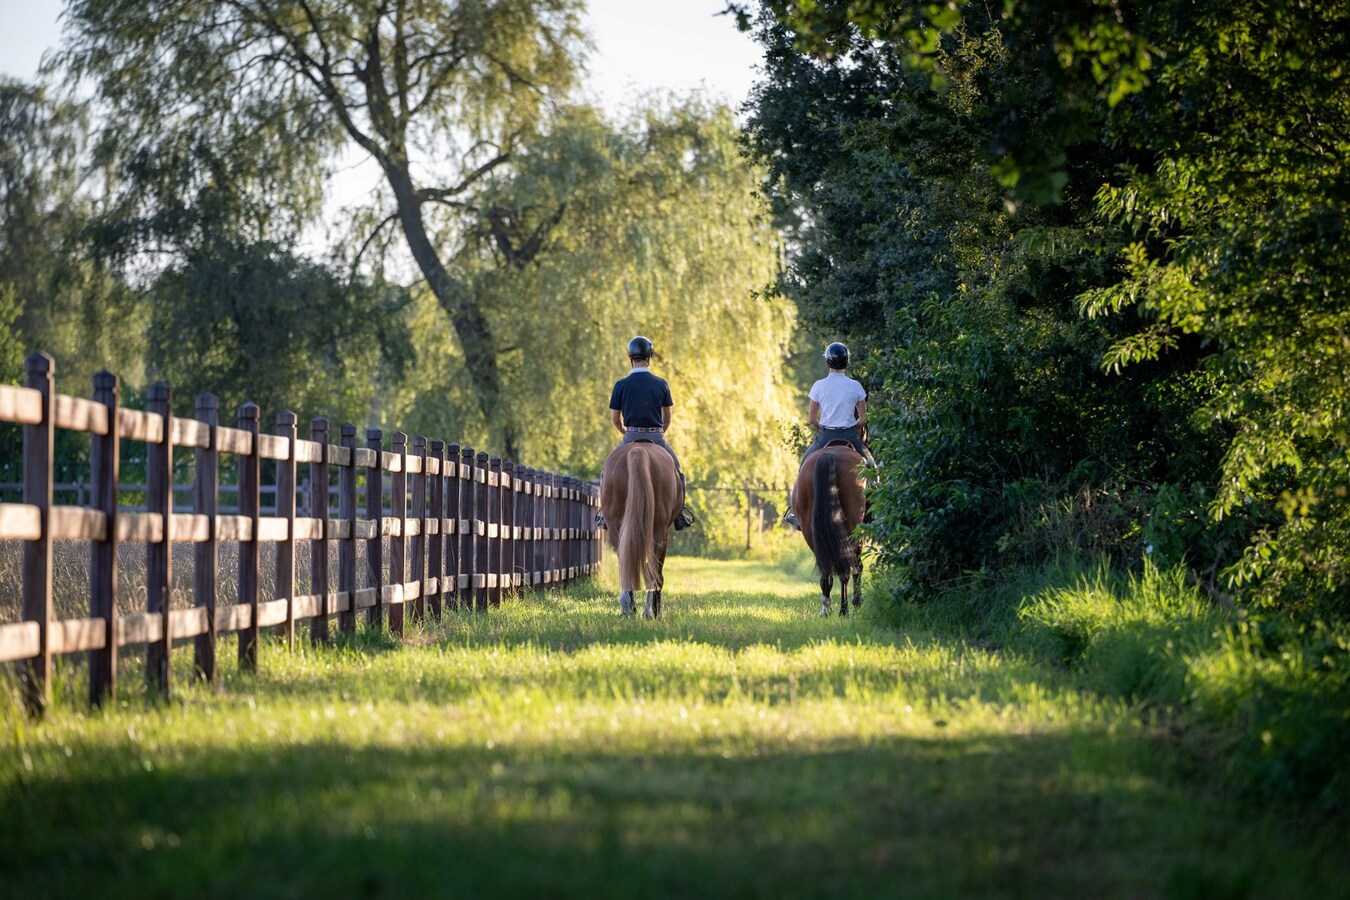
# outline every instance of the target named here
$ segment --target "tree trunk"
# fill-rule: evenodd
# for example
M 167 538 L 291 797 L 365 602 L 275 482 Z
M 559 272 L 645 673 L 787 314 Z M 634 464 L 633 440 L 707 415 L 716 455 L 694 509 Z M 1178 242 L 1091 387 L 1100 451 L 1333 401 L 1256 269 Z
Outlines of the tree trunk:
M 436 298 L 449 316 L 475 389 L 476 399 L 494 443 L 499 443 L 508 458 L 515 458 L 517 434 L 508 411 L 500 409 L 501 381 L 494 336 L 486 316 L 474 297 L 469 294 L 449 275 L 427 233 L 419 201 L 406 164 L 386 160 L 385 167 L 386 175 L 395 196 L 400 221 L 410 252 Z

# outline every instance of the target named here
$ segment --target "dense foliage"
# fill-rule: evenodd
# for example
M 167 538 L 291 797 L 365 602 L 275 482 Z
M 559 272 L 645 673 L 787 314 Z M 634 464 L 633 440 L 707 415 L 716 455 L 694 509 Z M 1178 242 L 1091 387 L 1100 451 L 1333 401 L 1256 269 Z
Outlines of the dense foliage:
M 921 587 L 1060 551 L 1181 560 L 1222 601 L 1234 591 L 1288 608 L 1315 602 L 1344 609 L 1347 588 L 1346 416 L 1345 187 L 1347 155 L 1344 4 L 1162 4 L 1097 6 L 1048 2 L 948 5 L 768 2 L 758 22 L 769 65 L 754 102 L 751 146 L 771 168 L 771 187 L 795 237 L 790 286 L 810 318 L 866 347 L 878 442 L 890 471 L 875 496 L 882 551 Z

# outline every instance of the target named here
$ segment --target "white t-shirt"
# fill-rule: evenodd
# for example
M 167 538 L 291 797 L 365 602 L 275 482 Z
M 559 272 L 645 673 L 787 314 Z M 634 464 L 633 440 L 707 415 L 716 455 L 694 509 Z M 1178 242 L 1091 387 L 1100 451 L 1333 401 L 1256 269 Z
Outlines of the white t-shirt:
M 814 382 L 808 397 L 820 405 L 820 414 L 819 419 L 821 427 L 838 429 L 854 427 L 857 423 L 856 406 L 858 402 L 866 399 L 866 391 L 859 382 L 849 377 L 843 371 L 832 371 L 824 378 Z

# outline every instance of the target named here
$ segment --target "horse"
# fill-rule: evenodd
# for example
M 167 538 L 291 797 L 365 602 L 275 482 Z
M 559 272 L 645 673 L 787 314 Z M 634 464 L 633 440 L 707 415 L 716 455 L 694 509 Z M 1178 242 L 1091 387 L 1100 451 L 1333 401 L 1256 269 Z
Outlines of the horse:
M 620 445 L 606 458 L 601 483 L 601 506 L 610 541 L 618 557 L 621 614 L 627 616 L 636 614 L 634 595 L 641 579 L 645 579 L 646 601 L 643 616 L 649 619 L 660 617 L 663 570 L 670 530 L 683 505 L 682 487 L 672 457 L 663 447 L 650 442 L 636 441 Z
M 833 441 L 825 447 L 814 452 L 804 460 L 796 481 L 793 504 L 805 541 L 813 553 L 820 576 L 822 617 L 830 614 L 832 586 L 835 575 L 840 577 L 841 594 L 839 614 L 846 617 L 849 607 L 849 578 L 853 586 L 853 606 L 856 610 L 862 603 L 860 584 L 862 564 L 859 544 L 853 533 L 865 514 L 864 484 L 859 474 L 864 460 L 847 441 Z

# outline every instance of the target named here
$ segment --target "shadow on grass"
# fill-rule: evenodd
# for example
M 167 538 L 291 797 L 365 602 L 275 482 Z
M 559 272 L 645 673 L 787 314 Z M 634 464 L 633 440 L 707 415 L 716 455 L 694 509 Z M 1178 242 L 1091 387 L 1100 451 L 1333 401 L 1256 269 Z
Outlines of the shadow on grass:
M 0 816 L 9 824 L 0 895 L 35 897 L 595 897 L 907 897 L 1344 896 L 1336 867 L 1311 846 L 1292 847 L 1279 835 L 1202 806 L 1123 755 L 1133 752 L 1105 732 L 1064 740 L 1062 735 L 929 740 L 901 739 L 728 759 L 713 750 L 631 758 L 535 747 L 365 747 L 315 742 L 277 749 L 190 749 L 168 763 L 147 762 L 135 746 L 76 745 L 61 772 L 20 773 L 0 793 Z

